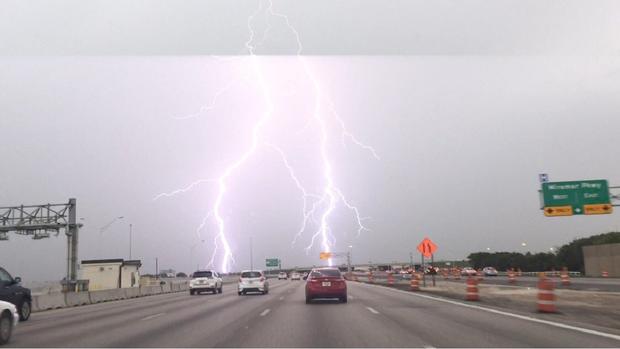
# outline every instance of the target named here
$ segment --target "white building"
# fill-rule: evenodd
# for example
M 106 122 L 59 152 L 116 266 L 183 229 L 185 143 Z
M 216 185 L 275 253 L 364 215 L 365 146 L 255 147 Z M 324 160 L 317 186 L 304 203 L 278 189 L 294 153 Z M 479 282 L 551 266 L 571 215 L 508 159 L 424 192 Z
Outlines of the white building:
M 122 288 L 139 287 L 140 276 L 139 271 L 141 264 L 141 260 L 105 259 L 100 260 L 82 260 L 80 267 L 80 275 L 79 279 L 85 280 L 89 280 L 89 291 Z

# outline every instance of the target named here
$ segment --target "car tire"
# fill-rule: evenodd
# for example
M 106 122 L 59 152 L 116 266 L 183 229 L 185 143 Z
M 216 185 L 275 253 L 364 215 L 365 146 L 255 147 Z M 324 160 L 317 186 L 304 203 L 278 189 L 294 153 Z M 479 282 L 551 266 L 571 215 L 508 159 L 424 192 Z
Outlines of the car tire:
M 223 286 L 220 286 L 218 290 L 218 294 L 219 292 L 221 294 L 223 291 Z
M 347 297 L 345 294 L 345 296 L 340 298 L 340 301 L 343 303 L 347 303 L 348 299 L 347 301 Z
M 305 304 L 306 302 L 306 304 L 310 304 L 312 299 L 311 298 L 306 296 Z
M 189 290 L 189 294 L 192 296 L 193 296 L 195 292 L 193 291 L 195 290 Z
M 12 332 L 13 328 L 13 324 L 11 316 L 9 312 L 5 312 L 2 314 L 0 314 L 0 345 L 2 345 L 8 343 L 11 337 Z
M 217 288 L 214 288 L 212 291 L 213 294 L 217 294 L 218 292 Z
M 19 308 L 18 307 L 19 319 L 21 321 L 27 321 L 29 318 L 31 314 L 32 307 L 31 306 L 31 301 L 27 300 L 23 300 L 21 304 Z

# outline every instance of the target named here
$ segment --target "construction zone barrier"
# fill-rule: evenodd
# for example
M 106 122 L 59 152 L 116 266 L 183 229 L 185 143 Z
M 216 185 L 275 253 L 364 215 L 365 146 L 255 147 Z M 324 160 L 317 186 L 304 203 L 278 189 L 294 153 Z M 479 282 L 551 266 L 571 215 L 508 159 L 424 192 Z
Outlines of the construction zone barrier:
M 480 282 L 484 280 L 484 275 L 482 271 L 483 270 L 478 269 L 476 272 L 477 276 L 477 281 Z
M 564 286 L 569 286 L 571 283 L 570 278 L 568 273 L 567 268 L 563 268 L 560 275 L 561 280 L 561 284 Z
M 538 312 L 547 313 L 556 313 L 554 286 L 552 281 L 546 277 L 545 273 L 541 273 L 539 276 L 538 288 L 538 292 L 537 307 Z
M 413 291 L 418 291 L 420 290 L 419 285 L 419 276 L 417 273 L 413 273 L 411 276 L 410 287 L 412 292 Z
M 516 279 L 515 272 L 514 273 L 513 269 L 509 269 L 511 270 L 508 270 L 508 282 L 512 284 L 516 283 Z
M 454 281 L 455 280 L 460 280 L 460 271 L 457 269 L 456 268 L 453 272 Z
M 479 301 L 479 296 L 478 291 L 477 280 L 470 276 L 470 277 L 467 278 L 466 287 L 466 295 L 465 300 L 470 301 Z
M 607 278 L 609 277 L 609 273 L 607 271 L 603 271 L 602 270 L 601 275 L 603 278 Z
M 394 286 L 394 280 L 395 282 L 393 274 L 390 272 L 389 274 L 388 272 L 387 278 L 387 282 L 388 286 Z
M 442 270 L 443 279 L 446 280 L 450 279 L 449 278 L 449 271 L 448 271 L 444 269 L 445 270 Z
M 369 272 L 368 275 L 368 282 L 372 284 L 374 283 L 374 277 L 372 272 Z

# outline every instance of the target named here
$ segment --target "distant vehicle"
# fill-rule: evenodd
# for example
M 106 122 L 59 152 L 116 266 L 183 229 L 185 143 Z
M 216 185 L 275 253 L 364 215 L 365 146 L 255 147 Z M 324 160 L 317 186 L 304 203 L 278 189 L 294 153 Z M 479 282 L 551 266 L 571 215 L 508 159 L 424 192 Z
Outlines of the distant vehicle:
M 19 315 L 19 321 L 27 321 L 30 317 L 32 306 L 32 298 L 30 289 L 20 286 L 21 278 L 17 277 L 13 278 L 6 270 L 0 267 L 0 300 L 14 304 L 17 308 Z
M 223 281 L 219 274 L 212 270 L 195 271 L 189 284 L 189 289 L 190 295 L 198 294 L 209 291 L 215 294 L 218 293 L 222 293 L 223 289 Z
M 278 275 L 278 280 L 284 279 L 284 280 L 288 279 L 288 276 L 286 272 L 280 272 Z
M 244 295 L 250 292 L 258 292 L 263 294 L 267 294 L 269 290 L 269 284 L 263 272 L 259 270 L 247 270 L 241 272 L 240 278 L 238 284 L 238 295 Z
M 498 276 L 498 271 L 493 267 L 486 267 L 482 269 L 485 276 Z
M 17 324 L 19 320 L 19 316 L 17 308 L 14 304 L 4 301 L 0 301 L 0 345 L 7 344 L 10 340 L 13 330 Z
M 347 289 L 346 282 L 339 270 L 335 268 L 316 268 L 311 271 L 308 277 L 305 288 L 306 304 L 311 303 L 313 299 L 322 298 L 336 298 L 340 300 L 340 302 L 347 303 Z
M 297 272 L 293 272 L 291 275 L 291 281 L 294 280 L 301 280 L 301 275 Z
M 307 280 L 309 274 L 308 272 L 304 272 L 302 276 L 303 280 Z
M 471 267 L 464 267 L 460 272 L 461 276 L 476 276 L 477 274 L 476 270 Z

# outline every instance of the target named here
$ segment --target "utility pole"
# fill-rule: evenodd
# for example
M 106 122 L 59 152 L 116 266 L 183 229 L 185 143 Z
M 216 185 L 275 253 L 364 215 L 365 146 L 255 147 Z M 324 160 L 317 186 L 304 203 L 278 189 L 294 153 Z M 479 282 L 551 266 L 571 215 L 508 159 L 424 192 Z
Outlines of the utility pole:
M 156 276 L 157 280 L 159 278 L 158 263 L 158 259 L 156 256 L 155 260 L 156 268 Z
M 130 222 L 129 229 L 129 258 L 131 261 L 132 257 L 132 225 Z
M 412 269 L 413 267 L 413 252 L 410 252 L 410 265 Z

